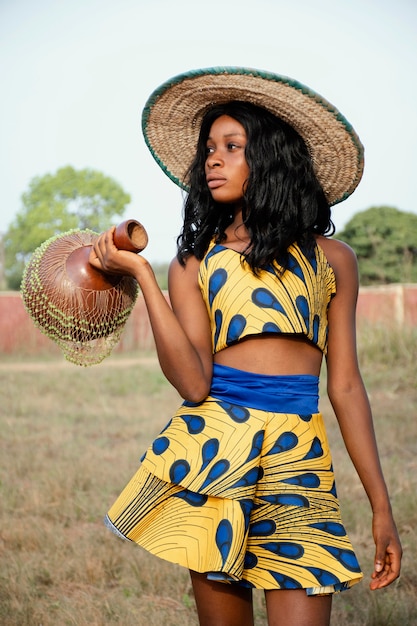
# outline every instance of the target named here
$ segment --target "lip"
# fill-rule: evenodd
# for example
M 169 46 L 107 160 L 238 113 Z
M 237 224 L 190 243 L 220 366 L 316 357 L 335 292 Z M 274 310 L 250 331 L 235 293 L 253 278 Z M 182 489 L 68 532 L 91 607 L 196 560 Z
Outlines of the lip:
M 207 184 L 210 189 L 214 189 L 219 187 L 226 183 L 227 179 L 223 177 L 216 175 L 210 175 L 206 177 L 207 183 Z

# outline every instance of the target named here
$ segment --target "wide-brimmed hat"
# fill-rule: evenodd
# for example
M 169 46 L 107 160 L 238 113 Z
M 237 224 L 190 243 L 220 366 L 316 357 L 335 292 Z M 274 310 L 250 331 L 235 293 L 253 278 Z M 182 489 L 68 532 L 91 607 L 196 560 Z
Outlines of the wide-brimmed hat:
M 154 91 L 146 102 L 142 117 L 142 127 L 146 143 L 155 159 L 164 172 L 178 185 L 184 189 L 188 189 L 187 172 L 194 158 L 202 119 L 207 110 L 216 105 L 234 100 L 247 101 L 267 109 L 293 127 L 303 138 L 310 152 L 315 172 L 329 203 L 333 205 L 344 200 L 354 191 L 362 176 L 364 161 L 364 149 L 353 127 L 337 109 L 320 95 L 299 82 L 287 77 L 259 70 L 237 67 L 217 67 L 191 71 L 171 78 Z

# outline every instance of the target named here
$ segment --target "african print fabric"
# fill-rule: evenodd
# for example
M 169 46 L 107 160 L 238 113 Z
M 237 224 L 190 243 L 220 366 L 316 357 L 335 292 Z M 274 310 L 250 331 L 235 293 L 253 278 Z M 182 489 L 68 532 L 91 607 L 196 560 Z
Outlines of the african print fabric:
M 304 251 L 296 244 L 289 247 L 288 267 L 284 273 L 280 274 L 280 266 L 275 264 L 255 277 L 241 253 L 213 242 L 200 265 L 199 282 L 211 322 L 213 354 L 248 336 L 262 333 L 283 334 L 299 334 L 306 337 L 325 353 L 327 349 L 327 310 L 330 302 L 336 291 L 335 275 L 320 246 L 316 245 L 312 250 Z
M 135 542 L 157 556 L 199 572 L 206 572 L 211 579 L 264 589 L 306 589 L 307 593 L 329 593 L 347 588 L 361 579 L 362 574 L 340 516 L 328 442 L 322 417 L 318 410 L 318 379 L 314 376 L 270 376 L 253 374 L 214 363 L 213 384 L 208 398 L 200 404 L 184 403 L 144 455 L 141 466 L 108 513 L 107 524 L 120 536 Z

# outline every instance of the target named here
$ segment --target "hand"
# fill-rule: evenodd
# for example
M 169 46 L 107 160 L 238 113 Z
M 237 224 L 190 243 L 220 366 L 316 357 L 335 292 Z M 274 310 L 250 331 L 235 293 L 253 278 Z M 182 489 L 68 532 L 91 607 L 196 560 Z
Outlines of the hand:
M 401 564 L 402 550 L 397 530 L 391 514 L 389 513 L 383 514 L 379 513 L 374 515 L 373 520 L 373 534 L 376 547 L 374 565 L 374 570 L 371 576 L 370 590 L 374 590 L 388 586 L 390 584 L 399 577 Z
M 138 266 L 140 262 L 146 263 L 146 261 L 135 253 L 122 250 L 120 250 L 115 246 L 113 238 L 115 230 L 114 226 L 100 235 L 92 247 L 89 258 L 90 264 L 99 269 L 112 274 L 119 274 L 136 276 Z

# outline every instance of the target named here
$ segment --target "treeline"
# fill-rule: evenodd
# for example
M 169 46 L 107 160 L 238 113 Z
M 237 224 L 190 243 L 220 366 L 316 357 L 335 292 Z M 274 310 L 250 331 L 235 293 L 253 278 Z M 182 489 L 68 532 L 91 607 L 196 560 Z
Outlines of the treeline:
M 55 173 L 33 178 L 22 198 L 22 202 L 14 220 L 0 242 L 0 289 L 19 290 L 24 269 L 34 250 L 51 237 L 75 229 L 88 229 L 101 233 L 123 215 L 131 198 L 116 181 L 100 172 L 90 169 L 76 170 L 68 165 Z M 361 285 L 371 285 L 404 282 L 417 282 L 417 215 L 387 206 L 372 207 L 356 214 L 336 236 L 354 249 L 358 257 Z M 166 290 L 168 264 L 154 264 L 154 269 L 161 288 Z

